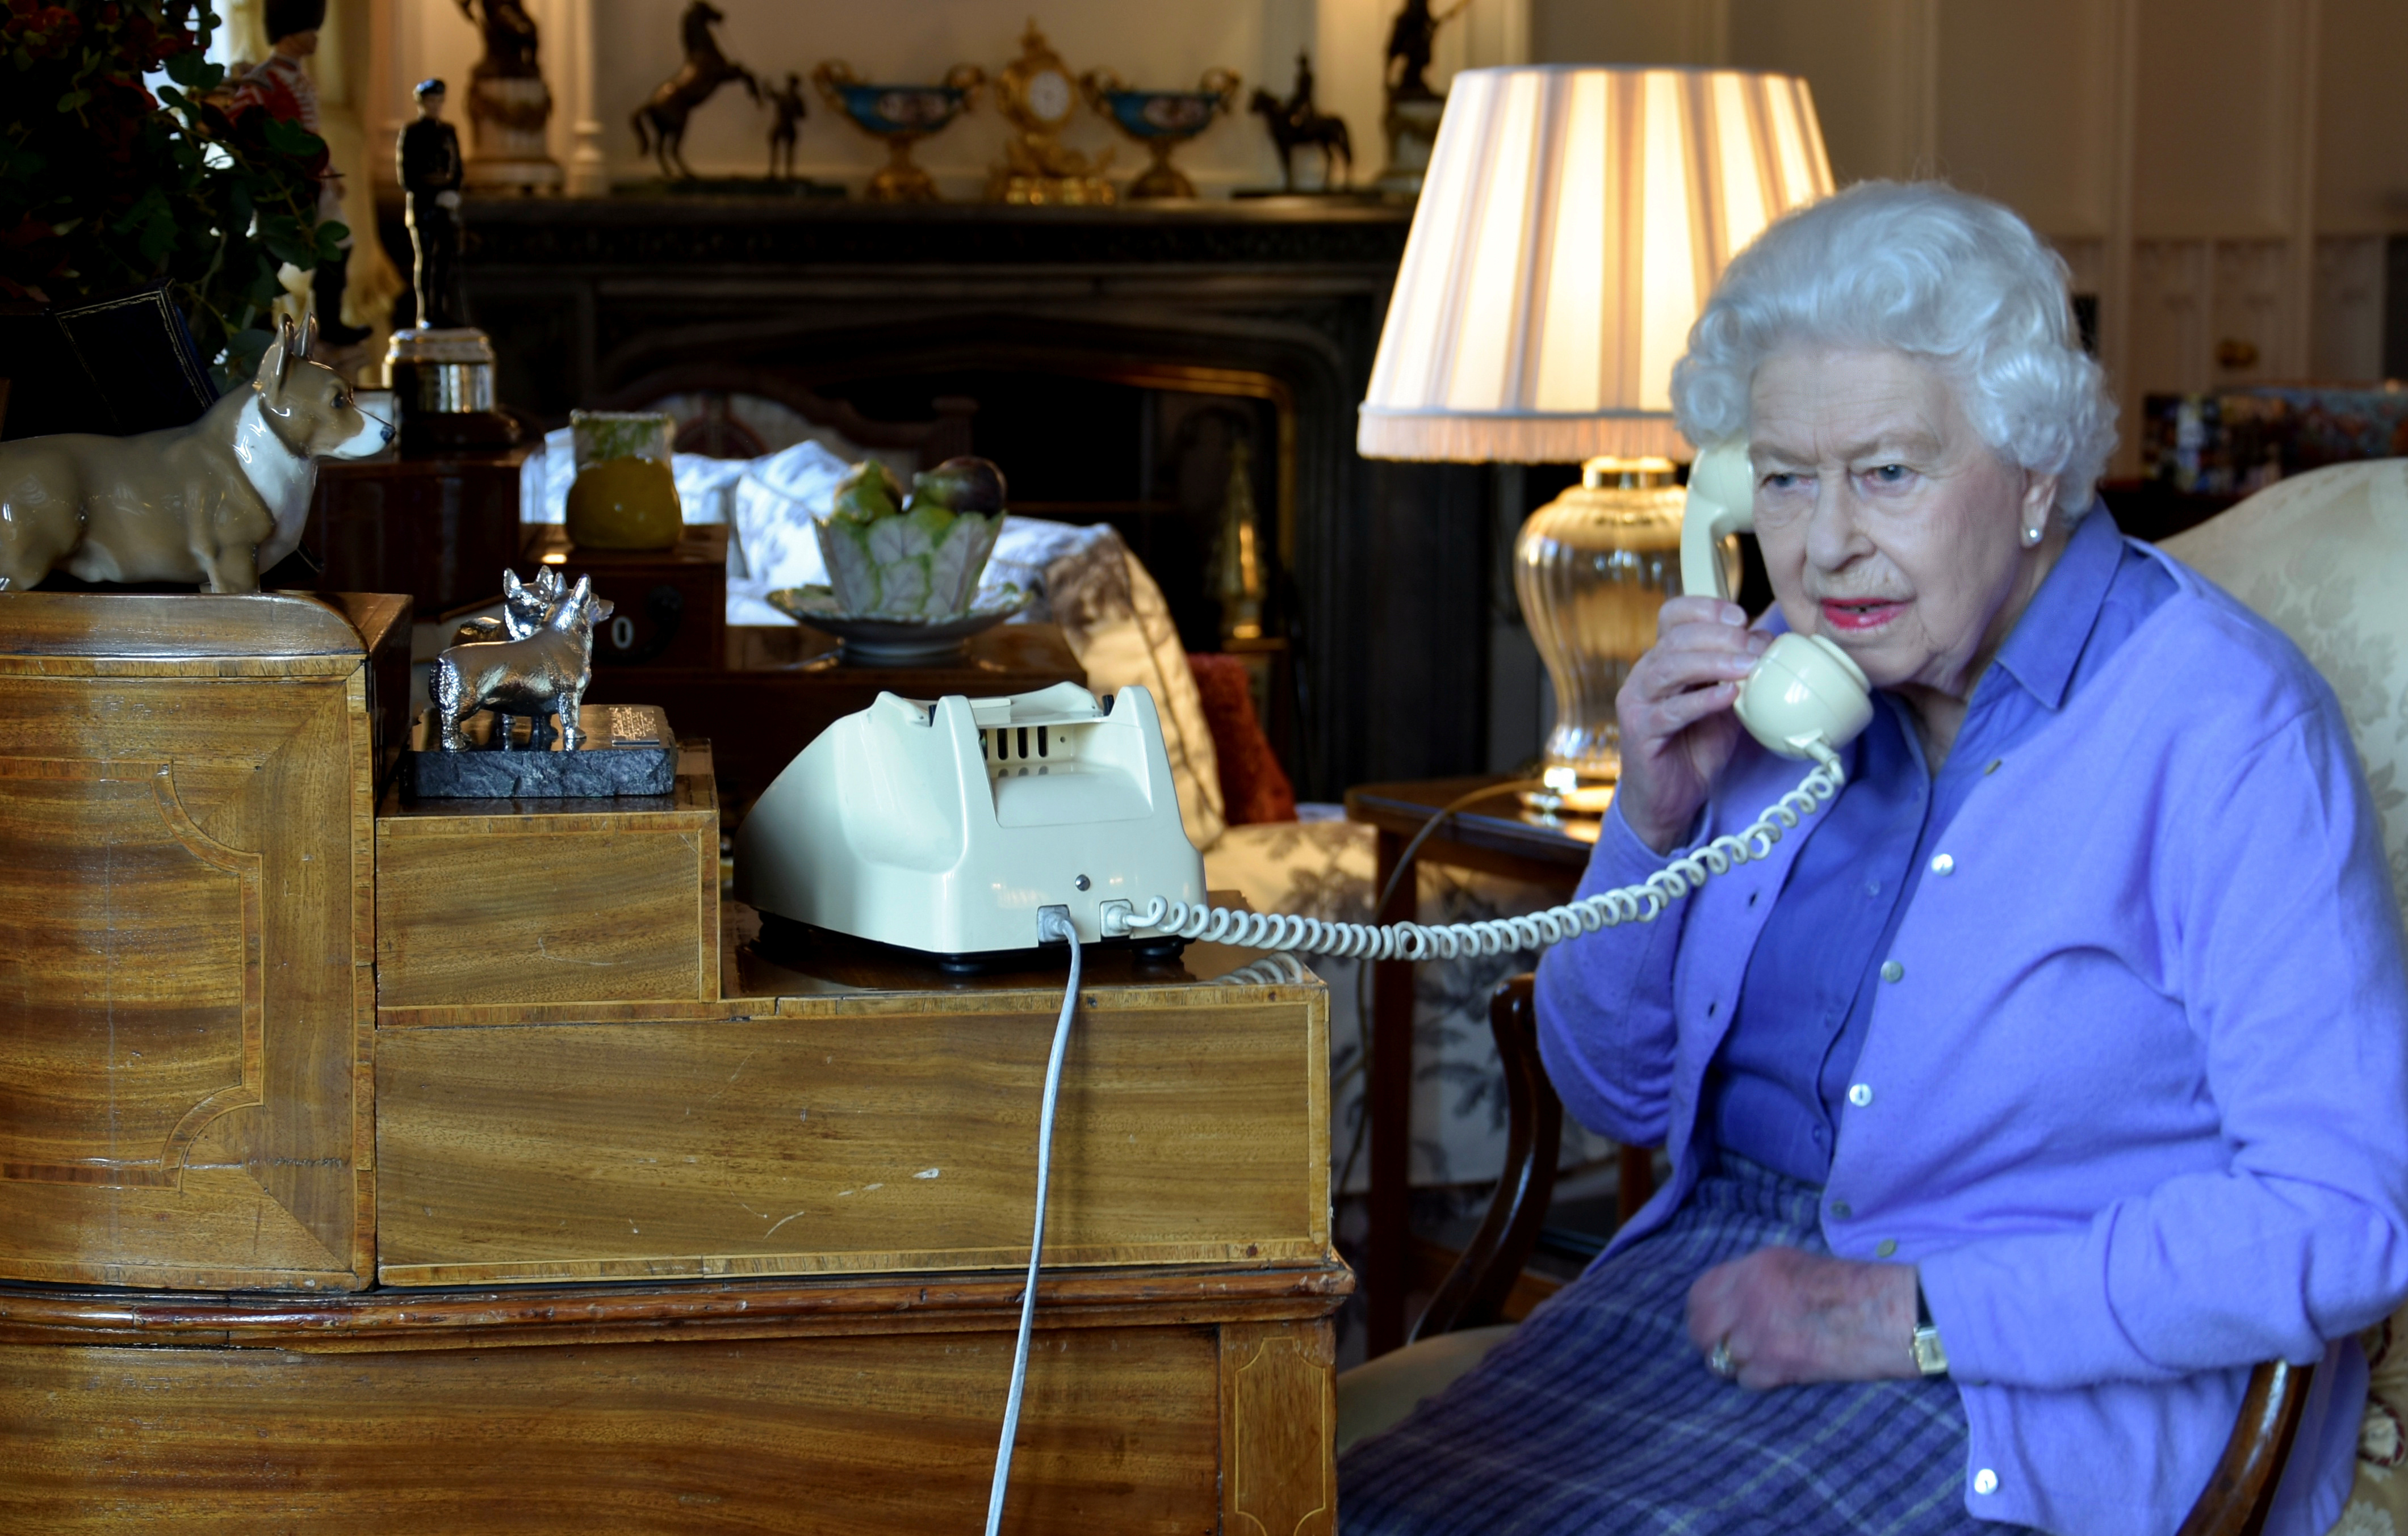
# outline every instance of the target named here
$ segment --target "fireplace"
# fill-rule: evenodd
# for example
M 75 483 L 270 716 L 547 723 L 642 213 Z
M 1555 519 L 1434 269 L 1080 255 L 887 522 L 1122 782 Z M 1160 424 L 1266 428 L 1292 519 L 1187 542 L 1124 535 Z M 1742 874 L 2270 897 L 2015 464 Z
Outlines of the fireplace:
M 1489 478 L 1476 470 L 1366 462 L 1353 452 L 1354 419 L 1410 219 L 1405 207 L 1302 200 L 1103 209 L 633 199 L 474 201 L 466 282 L 472 317 L 494 337 L 503 400 L 553 422 L 660 375 L 705 363 L 772 368 L 876 420 L 926 420 L 939 397 L 977 400 L 971 442 L 1012 475 L 1015 508 L 1068 521 L 1114 521 L 1163 584 L 1192 649 L 1214 645 L 1219 620 L 1201 575 L 1234 445 L 1245 443 L 1273 590 L 1265 625 L 1287 639 L 1294 668 L 1278 730 L 1301 793 L 1327 799 L 1350 782 L 1479 770 L 1486 747 Z

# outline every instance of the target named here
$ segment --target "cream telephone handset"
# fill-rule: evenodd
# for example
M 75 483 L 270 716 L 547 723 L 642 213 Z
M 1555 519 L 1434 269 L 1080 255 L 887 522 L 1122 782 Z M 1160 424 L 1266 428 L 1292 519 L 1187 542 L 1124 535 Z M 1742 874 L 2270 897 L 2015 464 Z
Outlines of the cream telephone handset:
M 1828 637 L 1780 634 L 1742 684 L 1733 711 L 1752 735 L 1775 754 L 1799 759 L 1813 756 L 1810 742 L 1834 749 L 1848 743 L 1870 722 L 1870 683 L 1855 661 Z M 1744 441 L 1735 441 L 1709 448 L 1693 462 L 1681 541 L 1684 591 L 1730 597 L 1721 548 L 1726 537 L 1753 527 L 1754 474 Z

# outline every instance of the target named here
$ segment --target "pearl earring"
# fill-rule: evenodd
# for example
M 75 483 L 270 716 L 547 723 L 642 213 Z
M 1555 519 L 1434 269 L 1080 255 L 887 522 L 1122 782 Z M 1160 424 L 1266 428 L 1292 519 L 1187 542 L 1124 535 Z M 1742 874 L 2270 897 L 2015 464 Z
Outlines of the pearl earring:
M 2021 539 L 2022 544 L 2026 548 L 2037 547 L 2044 536 L 2044 528 L 2026 526 L 2022 529 Z

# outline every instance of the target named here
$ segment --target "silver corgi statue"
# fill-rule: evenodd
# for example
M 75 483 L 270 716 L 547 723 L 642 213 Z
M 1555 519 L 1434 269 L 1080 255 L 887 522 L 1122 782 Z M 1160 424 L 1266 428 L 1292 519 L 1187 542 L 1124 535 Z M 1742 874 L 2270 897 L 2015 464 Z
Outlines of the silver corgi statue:
M 430 688 L 444 750 L 463 750 L 471 746 L 462 727 L 479 710 L 492 710 L 495 743 L 507 744 L 512 718 L 531 718 L 539 737 L 548 716 L 559 716 L 562 747 L 573 749 L 584 740 L 579 715 L 582 695 L 591 682 L 592 630 L 613 613 L 613 604 L 592 596 L 590 577 L 583 576 L 548 606 L 534 631 L 523 638 L 461 643 L 444 650 L 435 663 Z

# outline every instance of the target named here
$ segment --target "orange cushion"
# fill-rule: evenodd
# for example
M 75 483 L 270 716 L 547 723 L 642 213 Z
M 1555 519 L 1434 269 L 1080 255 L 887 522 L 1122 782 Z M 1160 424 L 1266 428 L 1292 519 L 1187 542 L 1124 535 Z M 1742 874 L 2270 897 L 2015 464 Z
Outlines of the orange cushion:
M 1292 821 L 1297 815 L 1293 788 L 1266 738 L 1254 706 L 1249 670 L 1242 659 L 1231 655 L 1189 653 L 1188 661 L 1199 691 L 1217 758 L 1226 821 L 1232 825 Z

